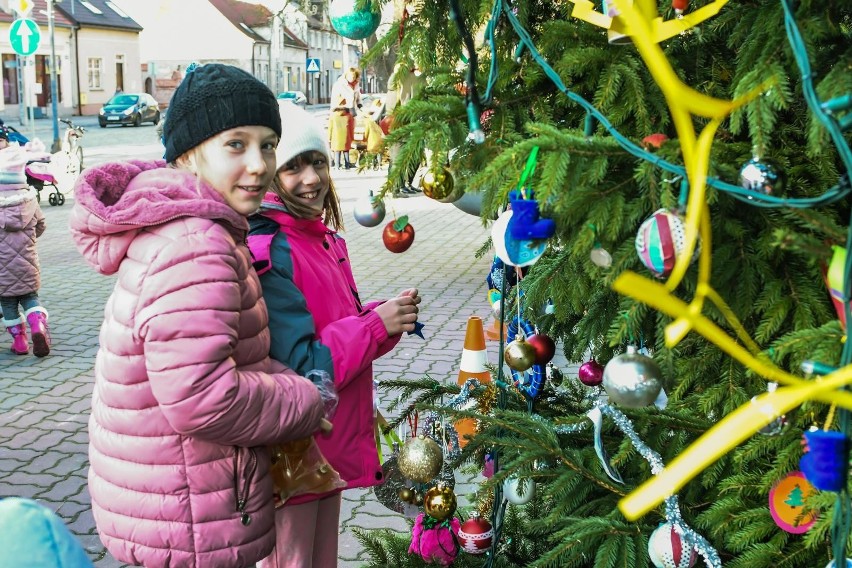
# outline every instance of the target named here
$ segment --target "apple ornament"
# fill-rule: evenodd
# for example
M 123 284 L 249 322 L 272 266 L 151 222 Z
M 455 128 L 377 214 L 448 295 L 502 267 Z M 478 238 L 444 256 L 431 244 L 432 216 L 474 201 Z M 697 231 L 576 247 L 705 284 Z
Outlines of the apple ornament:
M 395 219 L 386 225 L 383 231 L 382 238 L 384 245 L 390 252 L 397 253 L 401 253 L 409 249 L 413 243 L 415 234 L 414 228 L 408 221 L 408 216 L 404 216 Z

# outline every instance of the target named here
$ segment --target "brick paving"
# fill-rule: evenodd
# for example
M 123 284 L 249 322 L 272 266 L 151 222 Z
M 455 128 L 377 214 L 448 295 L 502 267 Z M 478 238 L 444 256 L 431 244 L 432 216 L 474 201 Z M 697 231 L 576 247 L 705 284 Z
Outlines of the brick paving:
M 0 350 L 0 495 L 35 498 L 58 513 L 85 547 L 98 568 L 114 568 L 122 565 L 105 552 L 95 530 L 86 483 L 87 422 L 95 356 L 103 307 L 116 279 L 102 276 L 87 266 L 74 247 L 66 225 L 73 200 L 69 200 L 63 207 L 44 206 L 48 230 L 38 242 L 42 268 L 41 299 L 50 313 L 53 347 L 50 357 L 14 356 L 4 344 Z M 350 214 L 356 201 L 382 185 L 384 171 L 364 173 L 335 172 L 347 223 L 346 236 L 362 298 L 366 300 L 391 296 L 406 287 L 417 286 L 422 297 L 421 314 L 426 341 L 413 336 L 404 337 L 396 350 L 375 363 L 377 379 L 418 378 L 427 373 L 434 378 L 455 382 L 467 318 L 475 314 L 490 322 L 490 307 L 486 301 L 484 279 L 491 258 L 475 259 L 474 253 L 488 237 L 478 218 L 421 196 L 388 202 L 388 214 L 409 215 L 417 234 L 413 247 L 403 254 L 390 254 L 381 243 L 382 226 L 366 229 L 355 222 Z M 355 527 L 407 530 L 405 518 L 378 504 L 371 491 L 352 490 L 344 493 L 340 530 L 340 567 L 362 566 L 366 558 L 351 529 Z M 462 503 L 476 480 L 460 478 L 456 489 Z M 384 410 L 396 396 L 383 392 L 380 405 Z M 489 361 L 496 361 L 496 347 L 489 343 Z

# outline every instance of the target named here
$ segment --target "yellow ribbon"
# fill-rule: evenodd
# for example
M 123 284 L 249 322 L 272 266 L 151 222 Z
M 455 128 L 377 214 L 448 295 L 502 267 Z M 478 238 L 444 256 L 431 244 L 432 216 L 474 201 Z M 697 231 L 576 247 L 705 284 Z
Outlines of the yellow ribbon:
M 648 23 L 654 43 L 658 43 L 682 33 L 699 24 L 718 13 L 729 0 L 716 0 L 716 1 L 673 20 L 664 21 L 661 17 L 654 17 Z M 576 18 L 599 27 L 617 32 L 629 36 L 635 35 L 629 22 L 595 11 L 595 4 L 588 0 L 570 0 L 575 4 L 571 15 Z M 651 15 L 656 16 L 656 10 L 654 9 Z

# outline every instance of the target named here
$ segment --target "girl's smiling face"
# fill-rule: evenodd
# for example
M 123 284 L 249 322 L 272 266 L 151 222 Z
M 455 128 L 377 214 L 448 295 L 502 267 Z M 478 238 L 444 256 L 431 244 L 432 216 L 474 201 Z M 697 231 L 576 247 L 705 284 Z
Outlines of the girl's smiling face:
M 240 126 L 217 134 L 203 142 L 188 158 L 191 165 L 194 160 L 194 172 L 221 195 L 229 206 L 242 215 L 248 216 L 257 210 L 274 176 L 275 168 L 275 151 L 279 138 L 271 128 L 263 126 Z
M 329 172 L 328 161 L 324 153 L 317 151 L 308 151 L 297 156 L 285 164 L 279 166 L 277 174 L 280 187 L 294 202 L 299 203 L 319 217 L 323 214 L 325 203 L 329 190 Z

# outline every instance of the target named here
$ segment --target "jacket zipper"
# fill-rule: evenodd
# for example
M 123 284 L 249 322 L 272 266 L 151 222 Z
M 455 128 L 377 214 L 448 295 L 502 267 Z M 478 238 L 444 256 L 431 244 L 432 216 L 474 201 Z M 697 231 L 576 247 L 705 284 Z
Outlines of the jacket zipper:
M 240 521 L 244 526 L 248 526 L 251 522 L 251 516 L 246 512 L 246 508 L 251 486 L 251 480 L 257 470 L 257 456 L 255 450 L 251 448 L 243 448 L 238 446 L 234 446 L 235 451 L 233 476 L 234 480 L 235 504 L 236 511 L 241 514 Z M 249 454 L 247 457 L 243 458 L 241 454 L 245 451 Z M 241 463 L 241 458 L 245 459 L 245 463 Z

